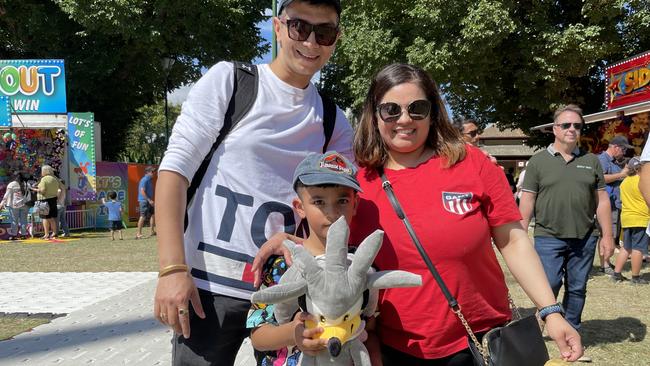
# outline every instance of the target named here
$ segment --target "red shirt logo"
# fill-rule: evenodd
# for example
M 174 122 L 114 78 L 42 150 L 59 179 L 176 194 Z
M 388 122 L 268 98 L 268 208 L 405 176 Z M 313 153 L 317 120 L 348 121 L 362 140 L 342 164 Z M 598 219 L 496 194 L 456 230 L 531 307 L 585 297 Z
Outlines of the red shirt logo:
M 473 210 L 473 206 L 471 202 L 473 195 L 471 192 L 462 193 L 452 192 L 442 192 L 442 196 L 443 206 L 445 210 L 451 213 L 459 215 L 463 215 Z

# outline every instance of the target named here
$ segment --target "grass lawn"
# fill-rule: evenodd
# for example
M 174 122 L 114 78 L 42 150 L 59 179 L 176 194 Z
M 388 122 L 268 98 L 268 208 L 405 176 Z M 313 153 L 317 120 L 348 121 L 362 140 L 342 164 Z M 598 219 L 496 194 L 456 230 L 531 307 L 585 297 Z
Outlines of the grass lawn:
M 613 366 L 631 366 L 650 365 L 650 340 L 647 333 L 650 322 L 650 285 L 633 286 L 628 283 L 611 283 L 610 277 L 596 272 L 595 266 L 587 287 L 587 300 L 582 316 L 582 325 L 581 334 L 583 345 L 587 347 L 585 354 L 593 359 L 592 365 Z M 506 269 L 506 279 L 513 298 L 518 307 L 532 310 L 533 304 Z M 554 342 L 548 338 L 546 344 L 552 359 L 560 356 L 559 352 Z M 643 278 L 650 280 L 650 268 L 644 268 L 641 273 Z M 623 273 L 627 278 L 631 277 L 628 263 Z M 564 292 L 561 288 L 560 295 Z
M 154 237 L 135 240 L 136 228 L 130 228 L 123 231 L 125 241 L 118 239 L 112 242 L 108 231 L 73 233 L 71 238 L 62 238 L 62 243 L 54 243 L 37 239 L 16 242 L 0 241 L 0 271 L 17 272 L 129 272 L 158 271 L 156 242 Z M 150 229 L 146 228 L 142 232 L 148 235 Z
M 587 355 L 593 358 L 593 365 L 609 366 L 614 365 L 627 366 L 650 365 L 650 342 L 647 335 L 650 318 L 650 286 L 633 286 L 628 283 L 613 284 L 607 275 L 593 275 L 589 282 L 587 300 L 583 315 L 583 327 L 581 331 L 583 343 L 587 348 Z M 111 241 L 108 232 L 91 232 L 75 235 L 71 241 L 55 244 L 36 241 L 32 244 L 0 242 L 0 271 L 43 271 L 72 272 L 91 271 L 157 271 L 156 247 L 155 238 L 135 240 L 135 229 L 126 229 L 124 241 Z M 47 322 L 49 318 L 18 316 L 0 316 L 0 341 Z M 518 306 L 525 309 L 532 309 L 533 305 L 506 270 L 506 276 L 513 298 Z M 552 357 L 557 357 L 559 353 L 554 343 L 549 340 L 547 346 Z M 643 278 L 650 280 L 650 268 L 644 268 L 642 272 Z M 629 263 L 623 274 L 630 278 Z

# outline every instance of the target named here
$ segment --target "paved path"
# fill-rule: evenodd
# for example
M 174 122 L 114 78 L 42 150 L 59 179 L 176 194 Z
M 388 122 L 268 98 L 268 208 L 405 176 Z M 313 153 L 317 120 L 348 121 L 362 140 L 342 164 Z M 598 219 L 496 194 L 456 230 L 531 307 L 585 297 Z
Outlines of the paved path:
M 169 365 L 171 361 L 171 332 L 156 321 L 152 315 L 155 273 L 0 273 L 0 312 L 61 313 L 70 313 L 9 340 L 0 342 L 0 365 Z M 239 353 L 236 366 L 256 365 L 248 339 Z

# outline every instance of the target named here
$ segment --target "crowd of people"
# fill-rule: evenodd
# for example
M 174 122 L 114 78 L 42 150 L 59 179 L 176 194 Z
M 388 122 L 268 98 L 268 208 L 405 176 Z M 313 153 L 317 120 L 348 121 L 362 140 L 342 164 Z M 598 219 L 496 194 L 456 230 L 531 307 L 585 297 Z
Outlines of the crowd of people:
M 10 224 L 8 240 L 20 240 L 34 238 L 35 217 L 39 218 L 43 229 L 43 234 L 40 238 L 44 240 L 56 240 L 60 237 L 70 237 L 70 231 L 66 216 L 66 204 L 67 188 L 65 180 L 59 178 L 53 168 L 44 164 L 41 168 L 41 175 L 38 180 L 19 171 L 14 173 L 10 182 L 0 203 L 0 211 L 6 208 L 9 215 Z M 137 233 L 135 239 L 143 238 L 142 229 L 148 221 L 150 228 L 150 236 L 155 236 L 154 203 L 154 193 L 153 178 L 156 169 L 148 166 L 138 185 L 138 198 L 140 210 Z M 117 232 L 120 240 L 124 239 L 122 231 L 125 227 L 122 220 L 123 205 L 118 201 L 116 192 L 109 192 L 106 198 L 101 199 L 102 204 L 107 208 L 110 227 L 111 237 L 113 241 Z
M 37 180 L 31 176 L 26 176 L 21 172 L 15 172 L 12 176 L 12 181 L 8 184 L 0 206 L 0 210 L 7 207 L 11 225 L 9 229 L 9 240 L 25 239 L 34 237 L 34 220 L 29 219 L 29 215 L 38 215 L 42 221 L 44 232 L 41 238 L 45 240 L 55 239 L 59 236 L 64 237 L 70 235 L 65 213 L 65 205 L 67 189 L 65 182 L 56 176 L 53 167 L 44 164 L 41 168 L 41 177 Z

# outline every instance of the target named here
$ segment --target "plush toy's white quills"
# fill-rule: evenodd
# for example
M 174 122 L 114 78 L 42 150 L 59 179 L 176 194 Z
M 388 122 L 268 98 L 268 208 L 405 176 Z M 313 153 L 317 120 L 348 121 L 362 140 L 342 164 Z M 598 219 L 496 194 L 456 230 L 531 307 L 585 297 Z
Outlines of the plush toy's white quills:
M 303 248 L 289 241 L 283 242 L 292 252 L 293 264 L 283 275 L 279 284 L 256 292 L 252 296 L 251 301 L 257 303 L 276 303 L 274 314 L 280 324 L 291 322 L 293 316 L 298 309 L 298 302 L 303 303 L 304 309 L 317 318 L 319 323 L 305 322 L 308 328 L 319 326 L 325 330 L 319 337 L 328 340 L 328 351 L 314 356 L 302 355 L 301 365 L 340 365 L 371 366 L 368 351 L 358 337 L 364 329 L 365 323 L 361 318 L 362 311 L 370 306 L 372 313 L 376 307 L 376 290 L 385 288 L 412 287 L 421 285 L 421 276 L 403 271 L 385 271 L 375 272 L 370 268 L 383 242 L 383 231 L 377 230 L 362 242 L 354 255 L 349 258 L 348 251 L 349 227 L 342 216 L 329 228 L 324 261 L 319 261 Z

